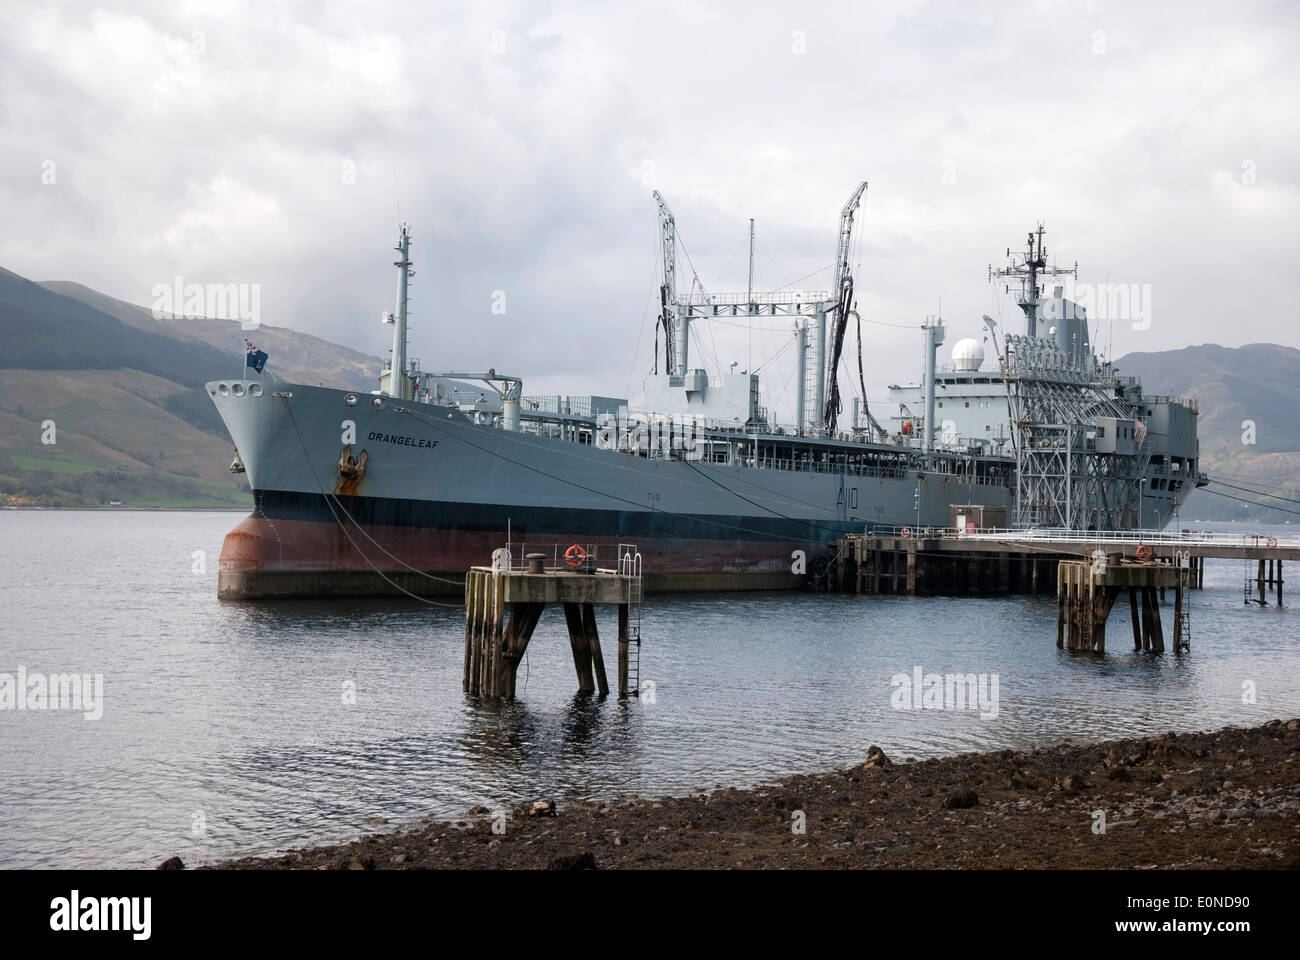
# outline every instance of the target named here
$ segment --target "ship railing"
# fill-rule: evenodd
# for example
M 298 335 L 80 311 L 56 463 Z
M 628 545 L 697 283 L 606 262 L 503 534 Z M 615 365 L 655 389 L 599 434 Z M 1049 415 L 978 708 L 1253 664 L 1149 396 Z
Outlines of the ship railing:
M 1199 400 L 1195 397 L 1187 397 L 1167 395 L 1143 395 L 1143 402 L 1153 404 L 1179 404 L 1188 408 L 1194 413 L 1199 414 Z
M 678 295 L 676 303 L 687 306 L 731 305 L 764 304 L 810 304 L 830 301 L 830 292 L 823 290 L 808 290 L 806 291 L 783 291 L 744 293 L 694 293 Z
M 762 469 L 769 469 L 792 472 L 820 473 L 883 479 L 906 479 L 909 472 L 918 472 L 938 478 L 952 478 L 969 485 L 997 487 L 1006 486 L 1010 480 L 1010 476 L 995 476 L 936 470 L 932 467 L 920 466 L 879 467 L 875 466 L 802 461 L 788 458 L 760 458 L 756 461 L 747 456 L 744 461 L 747 465 Z
M 735 441 L 716 439 L 698 441 L 694 447 L 668 448 L 660 444 L 642 444 L 628 434 L 620 435 L 618 448 L 621 452 L 656 460 L 684 459 L 697 463 L 724 465 L 740 464 L 749 468 L 804 473 L 814 473 L 886 479 L 905 479 L 910 471 L 941 478 L 952 478 L 969 485 L 997 487 L 1006 486 L 1010 481 L 1010 473 L 999 476 L 958 469 L 942 469 L 932 464 L 908 464 L 896 466 L 879 466 L 794 457 L 776 457 L 754 454 L 751 446 L 740 452 L 730 447 Z M 937 461 L 945 466 L 959 467 L 966 461 L 958 459 Z M 864 456 L 850 452 L 848 456 Z M 761 440 L 758 445 L 767 449 Z
M 587 542 L 562 542 L 547 541 L 541 542 L 525 541 L 521 542 L 509 542 L 493 552 L 492 564 L 495 569 L 512 572 L 527 572 L 529 564 L 528 558 L 529 554 L 543 554 L 543 569 L 550 572 L 561 571 L 593 570 L 599 566 L 599 544 Z
M 1161 530 L 1077 530 L 1045 527 L 1013 528 L 990 527 L 966 531 L 953 528 L 932 528 L 936 537 L 999 541 L 1028 542 L 1059 542 L 1162 546 L 1274 546 L 1293 549 L 1300 548 L 1300 537 L 1280 537 L 1259 533 L 1238 533 L 1185 529 L 1177 531 Z
M 574 415 L 588 418 L 593 416 L 590 397 L 584 397 L 561 395 L 531 395 L 521 397 L 521 408 L 525 416 L 530 412 Z

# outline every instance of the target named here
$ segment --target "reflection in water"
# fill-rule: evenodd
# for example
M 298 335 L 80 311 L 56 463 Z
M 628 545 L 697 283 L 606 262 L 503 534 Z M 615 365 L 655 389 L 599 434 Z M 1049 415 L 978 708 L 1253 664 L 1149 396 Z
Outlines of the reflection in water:
M 96 514 L 0 513 L 0 535 L 21 547 L 0 557 L 7 615 L 0 623 L 0 668 L 103 673 L 106 711 L 101 722 L 53 712 L 1 713 L 0 866 L 152 865 L 176 853 L 190 863 L 351 838 L 382 817 L 395 826 L 430 814 L 463 819 L 471 807 L 508 808 L 529 800 L 654 795 L 767 782 L 785 774 L 859 762 L 873 742 L 897 758 L 1244 724 L 1300 714 L 1300 658 L 1292 609 L 1242 608 L 1238 564 L 1209 564 L 1205 591 L 1192 595 L 1192 651 L 1184 657 L 1133 652 L 1116 617 L 1104 659 L 1056 649 L 1053 599 L 835 597 L 792 594 L 651 598 L 645 610 L 641 676 L 655 684 L 655 700 L 579 697 L 563 617 L 545 616 L 534 634 L 515 703 L 488 704 L 462 693 L 463 611 L 411 602 L 367 600 L 226 604 L 216 602 L 214 575 L 194 577 L 190 553 L 200 548 L 213 558 L 236 518 L 228 514 Z M 965 712 L 893 709 L 890 679 L 918 667 L 928 672 L 998 673 L 1000 700 L 996 721 Z M 1242 704 L 1241 684 L 1256 680 L 1259 701 Z
M 578 694 L 573 697 L 562 721 L 563 742 L 572 752 L 575 759 L 585 759 L 593 753 L 593 748 L 599 748 L 603 704 L 598 702 L 598 698 Z

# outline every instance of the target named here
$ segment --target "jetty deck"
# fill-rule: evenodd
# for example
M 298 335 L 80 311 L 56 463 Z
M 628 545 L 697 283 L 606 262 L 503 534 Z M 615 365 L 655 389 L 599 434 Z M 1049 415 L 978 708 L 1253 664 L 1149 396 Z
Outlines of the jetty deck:
M 1092 557 L 1100 549 L 1112 562 L 1135 560 L 1184 566 L 1190 571 L 1188 589 L 1203 589 L 1205 559 L 1239 560 L 1243 562 L 1243 598 L 1248 602 L 1267 604 L 1270 592 L 1279 606 L 1283 601 L 1283 561 L 1300 560 L 1300 537 L 1278 537 L 1261 534 L 1229 534 L 1187 530 L 1094 531 L 999 529 L 964 531 L 948 528 L 898 528 L 851 535 L 831 543 L 826 565 L 813 576 L 813 588 L 841 592 L 922 595 L 1016 593 L 1036 594 L 1052 592 L 1057 581 L 1057 565 Z

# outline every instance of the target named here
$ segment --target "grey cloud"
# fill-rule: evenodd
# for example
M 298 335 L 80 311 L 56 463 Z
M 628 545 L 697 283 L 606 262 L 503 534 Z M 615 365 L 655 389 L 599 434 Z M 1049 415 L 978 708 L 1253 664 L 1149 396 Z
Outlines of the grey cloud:
M 1156 313 L 1150 330 L 1114 329 L 1114 351 L 1166 349 L 1192 342 L 1292 341 L 1288 286 L 1297 251 L 1296 14 L 1289 4 L 1174 5 L 1136 10 L 1110 5 L 920 3 L 882 11 L 861 5 L 681 4 L 641 9 L 590 4 L 337 4 L 234 5 L 225 14 L 157 2 L 114 13 L 88 4 L 58 3 L 0 13 L 0 208 L 0 265 L 37 279 L 72 279 L 139 303 L 160 280 L 261 282 L 265 319 L 382 354 L 389 332 L 377 319 L 393 302 L 392 244 L 399 215 L 413 223 L 417 264 L 411 352 L 430 366 L 507 368 L 525 375 L 530 389 L 623 393 L 650 365 L 653 313 L 645 308 L 656 249 L 651 187 L 667 195 L 703 283 L 744 288 L 746 218 L 758 218 L 761 281 L 775 287 L 830 264 L 838 209 L 859 178 L 871 184 L 859 217 L 859 297 L 865 316 L 888 323 L 917 324 L 942 304 L 952 340 L 977 333 L 981 313 L 1015 308 L 984 280 L 986 267 L 1042 217 L 1053 249 L 1091 281 L 1151 283 Z M 700 329 L 701 355 L 752 366 L 785 344 L 786 332 L 770 321 L 755 334 L 719 324 Z M 914 375 L 920 338 L 905 330 L 868 325 L 868 388 Z M 788 354 L 768 367 L 772 395 L 789 373 Z M 57 161 L 58 185 L 41 185 L 41 163 Z M 507 315 L 490 313 L 492 291 L 506 291 Z M 1258 182 L 1242 184 L 1242 164 L 1254 163 Z M 355 164 L 356 184 L 342 183 L 343 163 Z M 808 53 L 791 49 L 800 30 Z M 826 285 L 825 272 L 799 285 Z

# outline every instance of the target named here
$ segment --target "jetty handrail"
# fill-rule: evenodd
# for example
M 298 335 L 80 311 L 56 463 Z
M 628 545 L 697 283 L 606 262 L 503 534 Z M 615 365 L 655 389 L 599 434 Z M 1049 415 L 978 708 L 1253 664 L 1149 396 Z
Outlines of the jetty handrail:
M 516 541 L 503 544 L 500 549 L 507 551 L 508 561 L 502 568 L 503 572 L 526 572 L 528 567 L 527 555 L 531 553 L 540 553 L 545 556 L 544 569 L 548 571 L 561 571 L 576 568 L 566 560 L 566 552 L 570 547 L 577 546 L 583 550 L 581 566 L 596 565 L 598 557 L 598 544 L 583 542 L 560 543 L 552 541 L 535 542 L 525 542 Z
M 1152 530 L 1083 531 L 1060 528 L 980 528 L 972 532 L 946 527 L 906 528 L 896 525 L 892 527 L 877 525 L 870 532 L 887 534 L 891 530 L 899 536 L 905 528 L 911 536 L 925 538 L 980 540 L 995 542 L 1056 542 L 1164 545 L 1245 546 L 1251 547 L 1272 546 L 1289 549 L 1300 549 L 1300 537 L 1278 537 L 1272 534 L 1184 530 L 1180 531 Z

